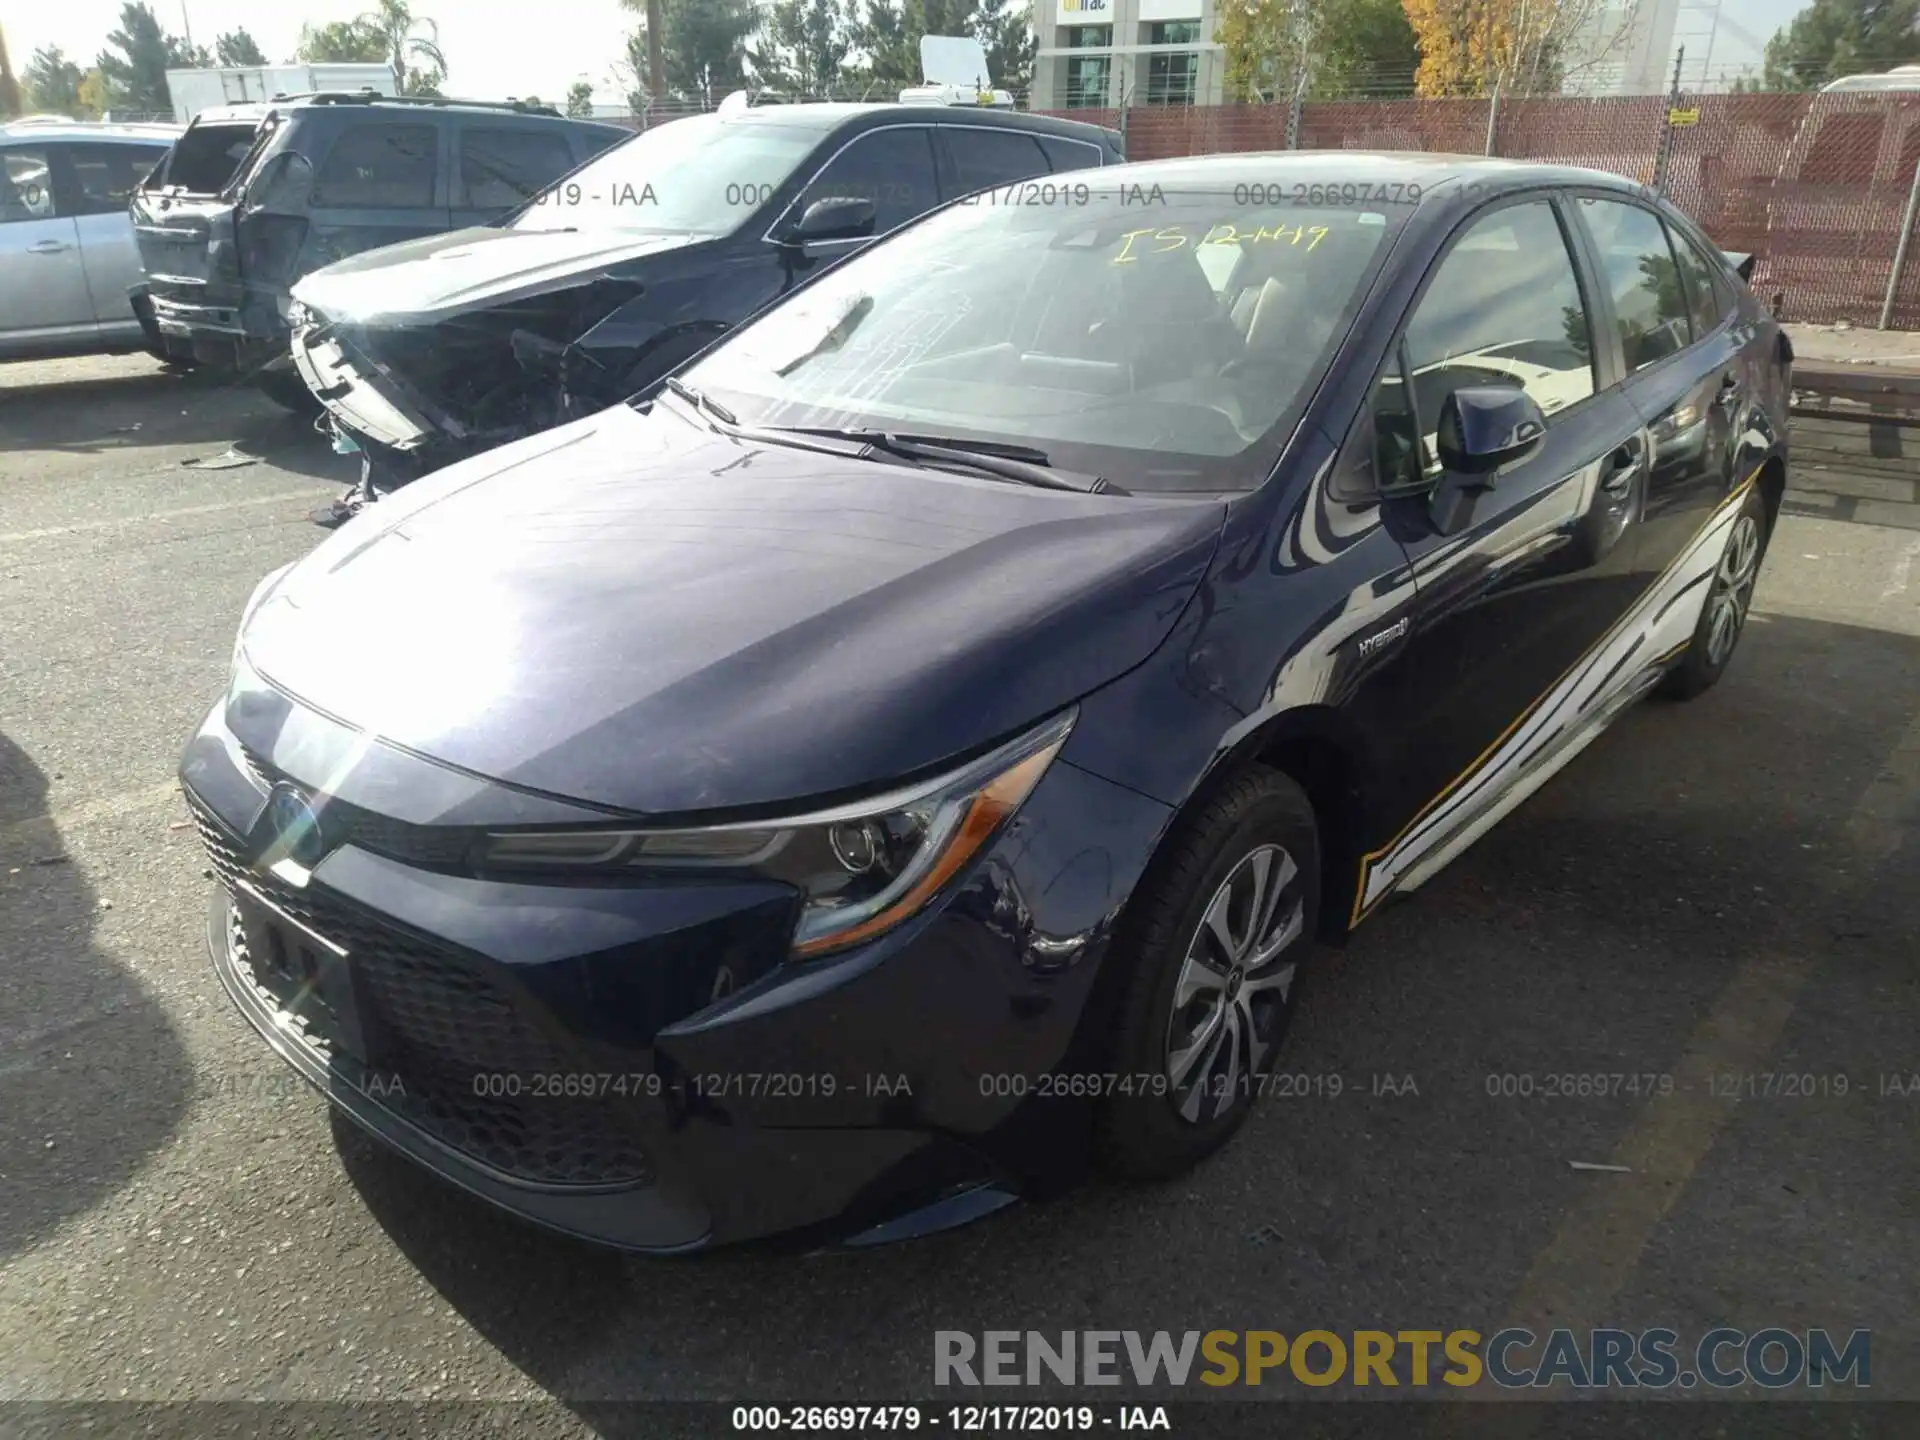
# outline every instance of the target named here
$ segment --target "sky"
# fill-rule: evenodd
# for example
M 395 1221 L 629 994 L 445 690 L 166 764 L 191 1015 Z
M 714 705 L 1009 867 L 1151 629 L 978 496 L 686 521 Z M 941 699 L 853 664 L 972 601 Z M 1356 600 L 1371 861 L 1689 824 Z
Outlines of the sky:
M 535 95 L 556 102 L 582 77 L 594 84 L 596 104 L 623 104 L 627 86 L 619 76 L 627 34 L 636 20 L 614 0 L 412 0 L 417 13 L 436 19 L 449 65 L 447 94 L 485 99 Z M 291 58 L 303 22 L 347 19 L 369 7 L 366 0 L 151 0 L 163 25 L 176 34 L 187 28 L 196 41 L 209 45 L 219 32 L 245 26 L 273 62 Z M 6 38 L 17 71 L 37 47 L 55 43 L 78 62 L 89 65 L 116 24 L 121 0 L 15 0 L 7 6 Z M 1763 41 L 1801 9 L 1806 0 L 1720 0 L 1723 27 L 1714 45 L 1713 69 L 1758 61 L 1757 51 L 1739 32 Z M 1678 27 L 1683 32 L 1705 31 L 1691 18 Z M 1035 0 L 1045 15 L 1055 0 Z M 1684 8 L 1697 8 L 1703 0 L 1681 0 Z
M 638 19 L 611 0 L 412 0 L 415 14 L 435 19 L 450 72 L 443 89 L 450 95 L 487 99 L 536 95 L 550 101 L 563 100 L 570 85 L 583 78 L 594 84 L 596 103 L 623 105 L 628 84 L 613 72 L 624 59 L 626 36 Z M 218 33 L 245 27 L 272 63 L 291 59 L 303 23 L 348 19 L 371 8 L 370 0 L 148 0 L 164 28 L 177 35 L 188 30 L 195 41 L 210 46 Z M 121 0 L 9 0 L 3 9 L 6 40 L 16 71 L 22 70 L 35 49 L 52 43 L 81 65 L 89 65 L 118 23 Z

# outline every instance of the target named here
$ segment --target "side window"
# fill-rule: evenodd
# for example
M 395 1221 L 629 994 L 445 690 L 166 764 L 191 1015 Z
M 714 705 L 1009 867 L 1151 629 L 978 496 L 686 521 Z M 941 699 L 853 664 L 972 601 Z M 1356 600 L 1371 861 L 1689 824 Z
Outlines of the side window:
M 0 223 L 19 222 L 54 218 L 56 214 L 51 177 L 50 154 L 46 148 L 20 146 L 0 151 Z
M 315 180 L 312 198 L 314 207 L 383 209 L 432 207 L 437 167 L 437 131 L 433 125 L 361 124 L 347 129 L 336 139 Z
M 943 131 L 956 168 L 957 193 L 964 194 L 1049 173 L 1046 156 L 1034 139 L 1025 133 L 945 126 Z
M 799 209 L 825 198 L 866 198 L 874 204 L 876 215 L 874 236 L 882 235 L 932 208 L 938 200 L 930 129 L 920 125 L 877 130 L 860 136 L 837 155 L 805 189 Z
M 1704 336 L 1717 327 L 1730 308 L 1727 288 L 1721 275 L 1722 267 L 1709 260 L 1689 238 L 1678 230 L 1668 227 L 1669 241 L 1681 269 L 1695 339 Z
M 119 144 L 76 144 L 67 148 L 77 183 L 77 215 L 126 213 L 132 193 L 166 152 L 166 147 Z
M 1043 135 L 1035 137 L 1055 173 L 1102 165 L 1103 153 L 1099 148 L 1089 143 Z
M 518 205 L 574 166 L 572 149 L 565 134 L 556 130 L 469 127 L 462 129 L 460 172 L 469 207 L 484 209 L 507 209 Z
M 1626 202 L 1582 198 L 1579 209 L 1595 239 L 1605 282 L 1612 296 L 1616 326 L 1629 375 L 1691 344 L 1692 334 L 1686 296 L 1664 225 L 1654 213 Z
M 1438 466 L 1431 439 L 1443 401 L 1455 390 L 1467 386 L 1507 386 L 1525 389 L 1548 417 L 1590 396 L 1595 390 L 1589 322 L 1569 251 L 1552 206 L 1543 200 L 1506 206 L 1474 222 L 1451 249 L 1431 279 L 1405 331 L 1408 369 L 1413 381 L 1413 413 L 1417 415 L 1428 471 Z M 1400 389 L 1398 373 L 1388 377 L 1394 390 Z

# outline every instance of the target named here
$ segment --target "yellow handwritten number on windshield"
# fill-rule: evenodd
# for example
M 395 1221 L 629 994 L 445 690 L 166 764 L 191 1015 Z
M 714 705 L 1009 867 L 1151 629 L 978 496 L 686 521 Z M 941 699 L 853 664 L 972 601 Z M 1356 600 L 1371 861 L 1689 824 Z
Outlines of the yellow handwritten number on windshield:
M 1331 232 L 1328 226 L 1289 226 L 1282 224 L 1269 229 L 1263 226 L 1243 231 L 1229 221 L 1213 226 L 1197 244 L 1204 245 L 1228 245 L 1270 243 L 1284 243 L 1303 248 L 1311 252 Z M 1123 234 L 1121 247 L 1110 263 L 1117 264 L 1135 263 L 1141 255 L 1169 253 L 1183 249 L 1193 242 L 1191 233 L 1181 226 L 1136 229 Z

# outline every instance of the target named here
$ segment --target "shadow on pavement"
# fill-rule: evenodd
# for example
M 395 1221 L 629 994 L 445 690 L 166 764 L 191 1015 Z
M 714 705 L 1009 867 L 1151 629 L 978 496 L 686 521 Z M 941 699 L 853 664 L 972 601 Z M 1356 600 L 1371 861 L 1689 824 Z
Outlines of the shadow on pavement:
M 1370 920 L 1312 993 L 1280 1068 L 1304 1079 L 1291 1098 L 1268 1098 L 1233 1144 L 1186 1178 L 1151 1187 L 1099 1185 L 903 1247 L 800 1255 L 735 1252 L 671 1261 L 625 1257 L 536 1231 L 452 1191 L 338 1123 L 346 1171 L 394 1242 L 459 1312 L 528 1375 L 608 1434 L 647 1434 L 645 1413 L 600 1409 L 618 1399 L 896 1400 L 932 1396 L 933 1331 L 1377 1327 L 1497 1328 L 1531 1264 L 1581 1198 L 1607 1177 L 1572 1171 L 1569 1161 L 1603 1161 L 1654 1101 L 1624 1097 L 1554 1105 L 1499 1097 L 1487 1080 L 1508 1073 L 1672 1071 L 1734 975 L 1757 955 L 1786 949 L 1815 957 L 1780 1045 L 1796 1066 L 1909 1069 L 1920 1010 L 1910 944 L 1920 925 L 1912 814 L 1897 846 L 1866 855 L 1849 837 L 1848 821 L 1920 711 L 1920 638 L 1763 615 L 1719 688 L 1687 706 L 1646 703 L 1425 889 Z M 1655 1246 L 1617 1255 L 1619 1316 L 1652 1325 L 1690 1305 L 1720 1305 L 1727 1325 L 1857 1323 L 1889 1336 L 1913 1324 L 1898 1276 L 1920 1271 L 1920 1232 L 1896 1223 L 1908 1187 L 1892 1107 L 1859 1092 L 1827 1105 L 1740 1108 L 1667 1212 Z M 1793 1264 L 1827 1277 L 1813 1292 L 1769 1288 Z M 1809 1211 L 1795 1189 L 1818 1183 L 1831 1203 Z
M 125 373 L 0 383 L 0 451 L 50 451 L 102 456 L 160 446 L 205 446 L 210 457 L 232 446 L 280 469 L 346 482 L 358 477 L 356 464 L 333 453 L 328 440 L 314 431 L 314 416 L 290 413 L 243 380 L 211 371 L 171 371 L 154 362 L 127 360 Z
M 93 942 L 99 904 L 47 811 L 47 780 L 16 743 L 0 733 L 0 1258 L 18 1252 L 122 1186 L 165 1144 L 188 1108 L 192 1085 L 190 1066 L 161 1007 L 133 976 Z

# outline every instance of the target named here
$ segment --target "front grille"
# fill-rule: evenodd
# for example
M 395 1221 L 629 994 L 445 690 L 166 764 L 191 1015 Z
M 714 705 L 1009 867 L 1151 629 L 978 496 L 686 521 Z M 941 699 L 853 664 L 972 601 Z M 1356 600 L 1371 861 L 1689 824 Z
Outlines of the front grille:
M 431 868 L 457 868 L 466 862 L 478 834 L 473 830 L 457 827 L 415 825 L 395 820 L 330 796 L 318 794 L 278 769 L 258 753 L 242 745 L 242 757 L 253 776 L 268 790 L 281 783 L 293 783 L 312 798 L 323 831 L 331 840 L 359 847 L 406 863 Z
M 241 845 L 206 808 L 189 798 L 190 810 L 220 878 L 231 896 L 243 881 L 273 905 L 349 953 L 364 1032 L 377 1038 L 378 1054 L 363 1057 L 370 1080 L 361 1093 L 452 1147 L 515 1179 L 551 1186 L 636 1185 L 651 1180 L 651 1168 L 632 1122 L 638 1106 L 648 1103 L 640 1076 L 605 1077 L 610 1065 L 591 1062 L 547 1034 L 489 972 L 490 962 L 418 938 L 316 885 L 297 887 L 247 866 Z M 270 971 L 254 962 L 235 911 L 229 911 L 228 941 L 233 960 L 245 979 L 316 1055 L 337 1067 L 345 1062 L 337 1036 Z M 586 1076 L 597 1094 L 567 1095 Z

